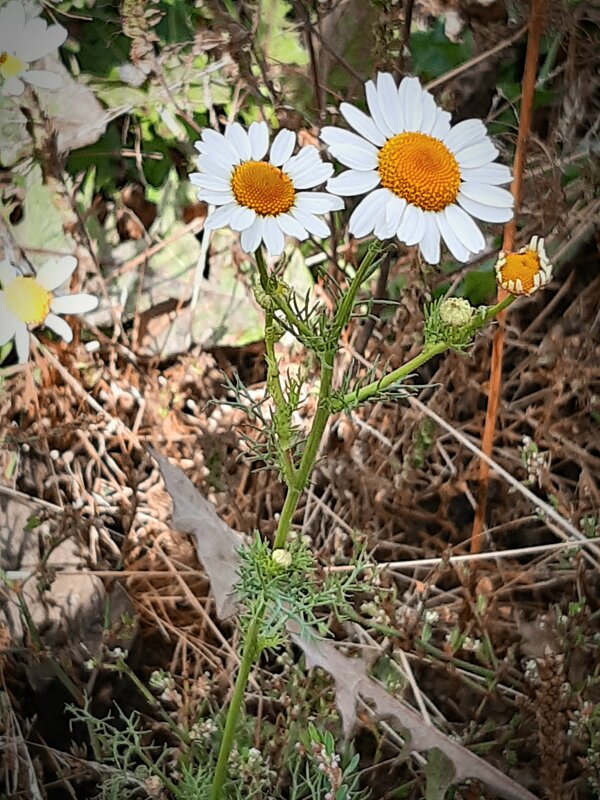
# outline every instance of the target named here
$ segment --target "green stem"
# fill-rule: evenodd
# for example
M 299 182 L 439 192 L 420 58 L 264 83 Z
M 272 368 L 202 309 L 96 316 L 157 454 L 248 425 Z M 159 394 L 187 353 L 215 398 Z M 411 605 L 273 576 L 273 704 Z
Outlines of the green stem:
M 272 418 L 278 440 L 277 444 L 285 481 L 288 486 L 294 481 L 295 469 L 290 444 L 290 437 L 291 413 L 281 385 L 278 361 L 275 353 L 274 316 L 273 311 L 266 311 L 265 332 L 265 342 L 267 369 L 267 386 L 275 405 L 275 411 Z
M 383 376 L 379 379 L 346 394 L 341 400 L 342 407 L 346 407 L 359 404 L 368 400 L 406 377 L 412 372 L 435 356 L 441 354 L 452 346 L 444 342 L 440 342 L 426 347 L 418 355 L 400 367 Z M 479 316 L 467 329 L 469 333 L 473 334 L 499 313 L 509 306 L 516 298 L 509 294 L 503 300 L 487 309 L 485 313 Z
M 303 337 L 309 341 L 314 339 L 314 333 L 310 327 L 294 313 L 286 298 L 282 294 L 271 282 L 267 270 L 265 259 L 261 248 L 259 247 L 255 252 L 255 256 L 262 288 L 269 296 L 273 301 L 277 307 L 285 316 L 290 325 L 295 328 Z
M 211 789 L 211 800 L 223 800 L 222 790 L 227 776 L 228 762 L 234 739 L 237 722 L 250 672 L 257 654 L 257 642 L 265 610 L 264 606 L 255 610 L 253 618 L 247 632 L 240 665 L 232 697 L 230 703 Z

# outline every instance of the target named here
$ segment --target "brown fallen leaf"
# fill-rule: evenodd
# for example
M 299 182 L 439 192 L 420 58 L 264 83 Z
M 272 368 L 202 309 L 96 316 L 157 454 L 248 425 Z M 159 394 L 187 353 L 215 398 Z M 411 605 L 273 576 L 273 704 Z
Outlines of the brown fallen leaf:
M 224 619 L 234 614 L 236 610 L 235 586 L 241 561 L 238 551 L 242 544 L 242 537 L 220 519 L 211 503 L 203 497 L 183 472 L 154 449 L 150 448 L 151 454 L 157 462 L 164 479 L 167 490 L 173 501 L 172 527 L 178 532 L 190 534 L 195 537 L 198 557 L 207 574 L 215 600 L 217 616 Z
M 365 701 L 374 717 L 380 720 L 396 720 L 411 737 L 405 751 L 426 751 L 437 749 L 448 759 L 453 769 L 446 778 L 447 786 L 472 778 L 480 781 L 505 800 L 538 800 L 534 795 L 485 761 L 426 722 L 414 709 L 391 695 L 377 682 L 368 676 L 365 662 L 360 658 L 350 658 L 340 653 L 334 644 L 316 636 L 309 640 L 300 636 L 297 631 L 291 631 L 292 640 L 304 653 L 308 667 L 320 667 L 333 676 L 336 688 L 336 702 L 341 715 L 345 734 L 349 735 L 356 721 L 356 710 L 359 700 Z

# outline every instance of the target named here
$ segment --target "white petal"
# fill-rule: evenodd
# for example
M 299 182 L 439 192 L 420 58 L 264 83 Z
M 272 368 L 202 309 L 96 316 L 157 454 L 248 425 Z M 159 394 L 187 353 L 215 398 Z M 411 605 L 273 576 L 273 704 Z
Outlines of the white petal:
M 10 283 L 17 277 L 17 272 L 11 263 L 7 260 L 3 260 L 0 264 L 0 285 L 1 283 L 4 289 Z
M 78 294 L 66 295 L 58 297 L 54 297 L 51 302 L 51 311 L 57 314 L 82 314 L 96 309 L 98 305 L 98 297 L 84 293 Z
M 480 253 L 485 247 L 485 241 L 483 235 L 478 227 L 471 217 L 461 208 L 454 204 L 447 207 L 444 211 L 447 220 L 461 242 L 467 248 L 473 253 Z
M 496 148 L 488 138 L 473 145 L 467 147 L 454 153 L 460 168 L 471 168 L 480 167 L 486 165 L 495 159 L 499 154 Z
M 280 166 L 291 157 L 296 143 L 296 134 L 289 130 L 283 129 L 278 132 L 271 147 L 270 156 L 270 162 L 275 166 Z
M 414 131 L 418 130 L 421 123 L 422 115 L 422 90 L 419 79 L 415 77 L 406 77 L 401 82 L 398 91 L 399 101 L 401 105 L 403 114 L 405 130 L 410 131 Z
M 296 195 L 295 202 L 296 206 L 311 213 L 322 214 L 337 210 L 342 210 L 345 204 L 342 198 L 325 192 L 301 192 Z
M 4 82 L 1 86 L 2 92 L 7 95 L 14 96 L 21 96 L 25 89 L 25 85 L 22 80 L 17 77 L 11 77 Z
M 215 230 L 220 228 L 229 226 L 230 219 L 233 211 L 239 207 L 234 203 L 227 203 L 214 211 L 208 215 L 204 223 L 204 230 Z
M 492 163 L 485 166 L 471 169 L 461 169 L 461 179 L 466 182 L 472 181 L 474 182 L 492 185 L 500 185 L 512 182 L 512 174 L 507 166 L 497 163 Z
M 377 87 L 379 103 L 379 107 L 383 115 L 392 134 L 397 134 L 403 131 L 404 127 L 404 122 L 401 105 L 398 99 L 398 92 L 395 80 L 390 73 L 379 73 L 377 77 Z
M 231 204 L 235 202 L 235 198 L 231 192 L 216 192 L 209 190 L 201 190 L 197 195 L 198 199 L 207 203 L 217 206 L 221 206 L 227 204 Z
M 251 150 L 250 141 L 247 133 L 239 122 L 234 122 L 226 129 L 225 136 L 237 153 L 242 161 L 246 161 L 251 159 Z
M 440 260 L 440 233 L 436 221 L 436 216 L 435 212 L 428 212 L 424 212 L 425 224 L 425 233 L 419 244 L 422 255 L 425 261 L 430 264 L 438 264 Z
M 300 190 L 309 189 L 322 184 L 329 179 L 333 172 L 333 164 L 329 164 L 320 162 L 319 164 L 312 164 L 308 167 L 296 173 L 292 180 L 293 185 L 295 189 Z
M 61 286 L 73 273 L 77 266 L 77 259 L 73 256 L 65 256 L 59 259 L 50 259 L 40 268 L 36 276 L 37 283 L 45 289 L 51 291 Z
M 360 148 L 377 157 L 378 153 L 378 149 L 373 144 L 357 134 L 347 130 L 330 126 L 327 126 L 321 130 L 320 138 L 329 146 L 336 145 L 349 145 Z
M 443 211 L 437 213 L 435 218 L 442 237 L 454 258 L 460 262 L 464 262 L 468 260 L 470 253 L 468 249 L 463 245 L 454 232 L 448 222 Z
M 509 221 L 513 216 L 513 212 L 512 208 L 503 208 L 488 206 L 465 197 L 460 190 L 457 196 L 457 200 L 461 207 L 467 212 L 478 219 L 489 222 L 496 223 L 503 223 Z
M 364 149 L 348 145 L 335 144 L 329 147 L 331 154 L 344 165 L 353 169 L 364 171 L 373 170 L 377 168 L 378 164 L 377 154 L 369 152 Z
M 340 111 L 348 123 L 352 127 L 360 134 L 372 143 L 378 146 L 382 146 L 385 142 L 386 138 L 368 115 L 349 103 L 343 102 L 340 106 Z
M 240 244 L 243 251 L 247 253 L 253 253 L 257 250 L 262 238 L 262 218 L 257 217 L 254 223 L 248 228 L 241 232 Z
M 286 213 L 283 213 L 277 216 L 277 221 L 280 227 L 285 234 L 293 237 L 303 242 L 308 237 L 308 233 L 302 225 L 295 219 L 291 215 Z
M 422 118 L 419 130 L 424 133 L 430 134 L 435 124 L 438 117 L 438 108 L 434 98 L 429 92 L 423 90 L 422 97 Z
M 63 44 L 67 37 L 67 31 L 62 25 L 51 25 L 47 27 L 45 22 L 39 18 L 35 18 L 27 23 L 23 31 L 21 39 L 15 49 L 17 56 L 26 62 L 31 62 L 51 53 Z
M 483 204 L 499 207 L 508 207 L 512 208 L 514 204 L 514 196 L 508 191 L 496 186 L 492 186 L 481 183 L 469 182 L 461 183 L 460 190 L 461 194 L 470 199 Z
M 3 297 L 3 292 L 0 292 L 0 346 L 2 346 L 15 336 L 16 331 L 20 321 L 6 308 Z
M 398 230 L 403 234 L 398 236 L 408 247 L 419 243 L 425 234 L 425 219 L 423 210 L 415 206 L 408 204 L 403 216 Z
M 252 159 L 257 160 L 263 159 L 268 149 L 269 139 L 268 128 L 266 122 L 263 121 L 259 122 L 254 122 L 249 126 L 248 135 L 250 142 Z
M 450 131 L 451 125 L 450 127 L 451 114 L 443 109 L 437 108 L 435 121 L 430 133 L 430 135 L 443 141 L 444 136 Z
M 208 173 L 193 173 L 193 183 L 200 188 L 218 192 L 229 192 L 231 188 L 230 181 L 222 177 Z
M 209 155 L 213 153 L 219 153 L 226 157 L 232 164 L 238 164 L 241 160 L 240 156 L 236 150 L 228 140 L 221 133 L 209 128 L 205 128 L 202 133 L 202 142 L 200 146 L 202 151 Z
M 22 79 L 33 86 L 50 90 L 58 90 L 63 84 L 63 77 L 57 73 L 44 70 L 28 70 L 21 75 Z
M 321 238 L 327 238 L 330 234 L 329 228 L 325 222 L 316 216 L 299 208 L 294 208 L 291 213 L 294 218 L 309 232 Z
M 327 184 L 327 190 L 335 194 L 348 195 L 354 195 L 366 193 L 377 186 L 380 181 L 380 175 L 376 172 L 365 172 L 353 170 L 348 170 L 329 180 Z
M 254 222 L 257 216 L 255 210 L 241 206 L 235 206 L 230 213 L 228 225 L 235 231 L 242 231 L 251 226 Z
M 10 45 L 14 43 L 15 37 L 21 34 L 25 26 L 25 13 L 23 3 L 18 0 L 12 0 L 0 10 L 0 28 L 1 36 L 0 43 L 4 49 L 8 50 Z
M 49 313 L 44 321 L 44 325 L 49 328 L 66 342 L 69 343 L 73 340 L 73 333 L 71 328 L 65 320 L 55 314 Z
M 394 134 L 392 130 L 388 124 L 379 104 L 378 93 L 375 85 L 371 79 L 365 85 L 365 89 L 368 107 L 372 118 L 379 130 L 388 138 L 392 137 Z
M 390 190 L 382 188 L 369 193 L 357 206 L 350 217 L 348 229 L 351 234 L 358 238 L 362 237 L 373 231 L 378 219 L 385 219 L 385 208 L 390 199 Z
M 190 178 L 194 184 L 196 180 L 192 180 L 192 175 L 207 174 L 211 174 L 224 179 L 230 182 L 234 166 L 228 159 L 220 154 L 214 153 L 200 155 L 196 161 L 201 173 L 191 173 Z
M 394 195 L 388 202 L 385 209 L 385 218 L 387 227 L 391 228 L 390 237 L 398 230 L 402 216 L 407 205 L 405 198 L 400 198 Z
M 265 217 L 263 220 L 263 240 L 268 251 L 273 256 L 278 256 L 283 252 L 284 246 L 284 235 L 276 220 L 272 217 Z
M 24 323 L 17 319 L 17 323 L 15 331 L 15 340 L 17 355 L 19 363 L 25 363 L 29 360 L 30 344 L 30 337 L 28 329 L 25 323 Z
M 446 145 L 451 151 L 455 153 L 464 148 L 485 139 L 487 136 L 486 128 L 480 119 L 468 119 L 460 122 L 453 126 L 443 140 Z

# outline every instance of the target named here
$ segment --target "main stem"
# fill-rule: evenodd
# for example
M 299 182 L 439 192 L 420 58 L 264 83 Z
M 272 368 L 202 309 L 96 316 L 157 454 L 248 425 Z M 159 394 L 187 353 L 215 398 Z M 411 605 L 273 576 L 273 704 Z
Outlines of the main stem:
M 227 775 L 228 762 L 234 739 L 237 722 L 250 672 L 257 653 L 257 642 L 264 614 L 264 609 L 257 609 L 246 635 L 241 661 L 229 707 L 220 747 L 219 754 L 211 788 L 211 800 L 222 800 L 222 792 Z

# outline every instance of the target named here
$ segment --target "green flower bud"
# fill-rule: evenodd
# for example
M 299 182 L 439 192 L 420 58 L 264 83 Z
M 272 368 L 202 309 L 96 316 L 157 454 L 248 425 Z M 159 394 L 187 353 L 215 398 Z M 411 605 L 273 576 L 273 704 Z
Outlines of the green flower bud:
M 271 556 L 273 562 L 278 566 L 283 569 L 288 569 L 292 562 L 292 556 L 290 552 L 281 548 L 279 548 L 274 550 Z
M 458 328 L 468 325 L 472 320 L 475 309 L 470 304 L 467 299 L 451 297 L 444 300 L 440 306 L 439 313 L 441 321 L 446 325 Z

